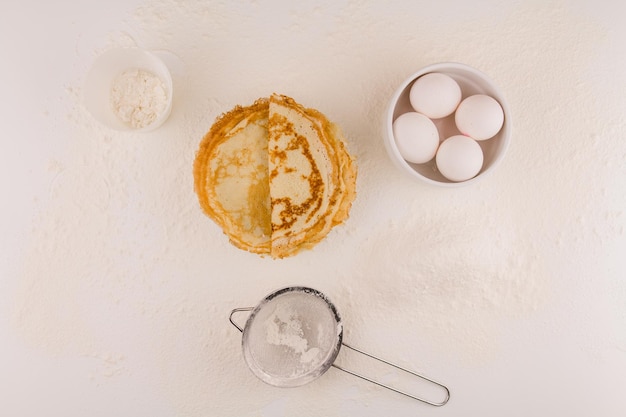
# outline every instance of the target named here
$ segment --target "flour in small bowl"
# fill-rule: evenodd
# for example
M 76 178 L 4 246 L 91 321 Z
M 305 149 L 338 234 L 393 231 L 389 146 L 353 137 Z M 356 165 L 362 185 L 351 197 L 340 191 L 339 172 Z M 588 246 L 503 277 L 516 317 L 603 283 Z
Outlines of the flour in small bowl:
M 119 74 L 112 82 L 110 98 L 113 111 L 120 120 L 134 128 L 139 129 L 146 127 L 153 123 L 158 117 L 166 111 L 168 100 L 167 90 L 163 81 L 156 75 L 148 71 L 140 69 L 130 69 Z

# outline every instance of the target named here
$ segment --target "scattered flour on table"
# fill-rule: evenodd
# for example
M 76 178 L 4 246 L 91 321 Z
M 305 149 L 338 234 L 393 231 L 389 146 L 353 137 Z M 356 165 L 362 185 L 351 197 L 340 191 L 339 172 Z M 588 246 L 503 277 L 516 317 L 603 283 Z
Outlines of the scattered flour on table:
M 111 104 L 115 114 L 125 123 L 135 128 L 143 128 L 151 124 L 166 110 L 168 99 L 166 88 L 164 82 L 156 75 L 148 71 L 140 69 L 131 69 L 123 72 L 114 79 L 111 88 Z
M 418 331 L 421 339 L 457 362 L 489 359 L 496 352 L 500 317 L 522 318 L 544 304 L 550 284 L 563 272 L 547 270 L 549 258 L 566 256 L 572 245 L 594 238 L 605 247 L 614 237 L 612 229 L 595 231 L 593 223 L 545 215 L 554 205 L 599 188 L 598 175 L 586 178 L 563 162 L 555 167 L 555 152 L 568 148 L 578 162 L 590 155 L 584 151 L 600 149 L 623 131 L 623 121 L 616 115 L 612 127 L 602 127 L 589 97 L 589 85 L 577 78 L 589 62 L 595 41 L 590 23 L 563 12 L 563 2 L 549 2 L 548 13 L 538 14 L 536 4 L 525 6 L 500 21 L 481 20 L 487 30 L 475 31 L 476 21 L 462 22 L 442 37 L 428 27 L 414 29 L 411 13 L 391 16 L 399 19 L 393 27 L 359 2 L 350 2 L 354 8 L 339 12 L 337 19 L 351 24 L 330 26 L 320 36 L 314 59 L 329 62 L 328 73 L 285 72 L 268 65 L 268 72 L 280 74 L 283 90 L 297 90 L 299 82 L 342 83 L 341 93 L 379 113 L 394 84 L 418 66 L 452 57 L 487 70 L 500 84 L 533 86 L 506 92 L 516 112 L 516 138 L 506 162 L 497 175 L 526 170 L 533 174 L 516 181 L 514 190 L 495 188 L 502 196 L 468 209 L 462 190 L 455 194 L 397 182 L 389 194 L 410 205 L 405 193 L 415 196 L 408 212 L 389 219 L 355 248 L 364 255 L 342 284 L 349 294 L 340 305 L 354 332 L 380 330 L 382 335 L 380 352 L 388 352 Z M 68 157 L 50 165 L 51 195 L 41 197 L 19 289 L 14 296 L 12 323 L 20 340 L 49 354 L 90 356 L 107 365 L 94 368 L 116 377 L 133 363 L 133 345 L 146 359 L 146 368 L 156 368 L 156 378 L 151 378 L 179 414 L 199 416 L 216 409 L 223 415 L 259 415 L 251 404 L 269 403 L 275 391 L 259 389 L 245 378 L 240 356 L 230 351 L 237 337 L 227 323 L 207 319 L 217 317 L 238 301 L 225 296 L 211 304 L 193 277 L 205 266 L 206 253 L 224 248 L 198 235 L 206 229 L 195 227 L 197 208 L 188 184 L 190 156 L 215 114 L 240 97 L 237 92 L 255 86 L 257 76 L 239 89 L 223 81 L 233 72 L 242 80 L 260 69 L 224 59 L 218 66 L 210 58 L 243 49 L 241 55 L 254 53 L 254 37 L 224 37 L 219 34 L 265 21 L 227 2 L 159 0 L 145 3 L 128 18 L 130 27 L 139 26 L 138 40 L 150 47 L 169 49 L 184 59 L 194 82 L 209 74 L 213 82 L 194 86 L 198 91 L 185 97 L 183 125 L 155 148 L 153 140 L 126 137 L 100 129 L 85 112 L 73 111 L 69 120 L 76 131 Z M 357 207 L 371 215 L 384 206 L 378 199 L 389 161 L 378 156 L 378 119 L 348 108 L 342 124 L 361 147 L 362 178 Z M 283 415 L 311 415 L 307 407 L 335 416 L 346 399 L 326 390 L 324 405 L 314 393 L 324 385 L 313 385 L 291 393 Z M 281 34 L 308 34 L 312 23 L 324 29 L 324 13 L 291 14 Z M 600 158 L 593 152 L 598 172 L 609 172 L 602 167 L 621 169 L 620 156 Z M 610 225 L 623 224 L 623 206 L 614 202 Z M 284 44 L 274 42 L 261 50 L 264 56 L 275 57 Z M 588 137 L 597 129 L 595 139 L 571 148 L 568 139 Z M 390 68 L 385 60 L 371 59 L 372 52 L 398 59 Z M 246 401 L 233 401 L 233 391 L 247 388 Z M 418 54 L 400 55 L 407 44 L 418 48 Z M 354 71 L 361 76 L 347 81 L 339 75 Z M 593 195 L 598 205 L 613 195 L 609 187 L 604 198 Z M 253 289 L 264 289 L 265 282 L 250 280 Z M 569 115 L 565 124 L 553 127 L 562 114 Z M 280 340 L 301 348 L 294 336 Z M 429 212 L 419 205 L 426 199 L 433 205 Z M 562 101 L 546 108 L 552 97 L 562 97 Z M 485 184 L 475 190 L 486 194 L 492 186 Z

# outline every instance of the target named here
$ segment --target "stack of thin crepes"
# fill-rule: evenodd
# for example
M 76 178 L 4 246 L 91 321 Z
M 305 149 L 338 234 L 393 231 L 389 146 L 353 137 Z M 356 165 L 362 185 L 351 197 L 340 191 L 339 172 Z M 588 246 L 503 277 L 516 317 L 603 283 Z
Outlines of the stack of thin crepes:
M 263 98 L 248 107 L 239 106 L 219 117 L 201 142 L 194 164 L 195 189 L 204 212 L 220 226 L 233 244 L 242 249 L 275 258 L 284 258 L 295 254 L 320 242 L 334 226 L 346 220 L 356 193 L 356 165 L 346 149 L 340 129 L 317 110 L 305 108 L 288 97 L 274 93 L 269 99 Z

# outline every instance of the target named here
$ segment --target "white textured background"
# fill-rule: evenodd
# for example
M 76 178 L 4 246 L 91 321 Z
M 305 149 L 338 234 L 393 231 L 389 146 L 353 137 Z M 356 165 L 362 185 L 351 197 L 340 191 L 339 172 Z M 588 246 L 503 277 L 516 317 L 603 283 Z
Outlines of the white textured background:
M 308 1 L 66 1 L 13 1 L 0 4 L 0 193 L 0 416 L 429 416 L 626 416 L 626 57 L 624 50 L 626 7 L 615 1 Z M 193 192 L 192 163 L 198 143 L 218 114 L 274 92 L 283 93 L 320 110 L 342 127 L 359 166 L 358 195 L 347 223 L 335 229 L 316 249 L 279 262 L 236 250 L 200 209 Z M 514 135 L 508 155 L 495 173 L 472 187 L 442 190 L 415 183 L 395 170 L 385 153 L 380 132 L 381 115 L 397 84 L 422 66 L 441 61 L 458 61 L 485 71 L 503 90 L 513 111 Z M 439 410 L 367 384 L 333 369 L 309 386 L 285 390 L 263 385 L 248 371 L 240 353 L 240 335 L 226 320 L 231 307 L 253 305 L 274 288 L 301 283 L 324 291 L 344 316 L 346 341 L 423 372 L 449 385 L 453 399 Z M 93 59 L 109 46 L 134 45 L 164 52 L 175 75 L 176 94 L 171 118 L 159 131 L 148 134 L 121 134 L 97 126 L 81 105 L 81 82 Z M 370 366 L 342 352 L 338 360 L 356 367 Z

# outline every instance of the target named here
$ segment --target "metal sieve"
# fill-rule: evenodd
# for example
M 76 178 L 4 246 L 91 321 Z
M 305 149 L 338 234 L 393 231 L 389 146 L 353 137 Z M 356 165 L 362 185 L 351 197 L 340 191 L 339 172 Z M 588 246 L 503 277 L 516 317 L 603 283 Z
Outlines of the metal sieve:
M 255 307 L 236 308 L 231 311 L 229 319 L 232 325 L 242 332 L 242 348 L 245 361 L 252 372 L 265 383 L 279 387 L 294 387 L 303 385 L 320 377 L 332 366 L 347 373 L 382 387 L 411 398 L 435 406 L 441 406 L 447 403 L 451 394 L 447 387 L 424 376 L 351 346 L 343 342 L 343 325 L 342 320 L 334 304 L 320 291 L 307 287 L 295 286 L 280 289 L 269 294 Z M 445 397 L 442 401 L 432 401 L 373 379 L 345 368 L 334 363 L 342 346 L 386 365 L 433 384 L 443 390 Z M 243 328 L 234 321 L 234 314 L 250 312 Z

